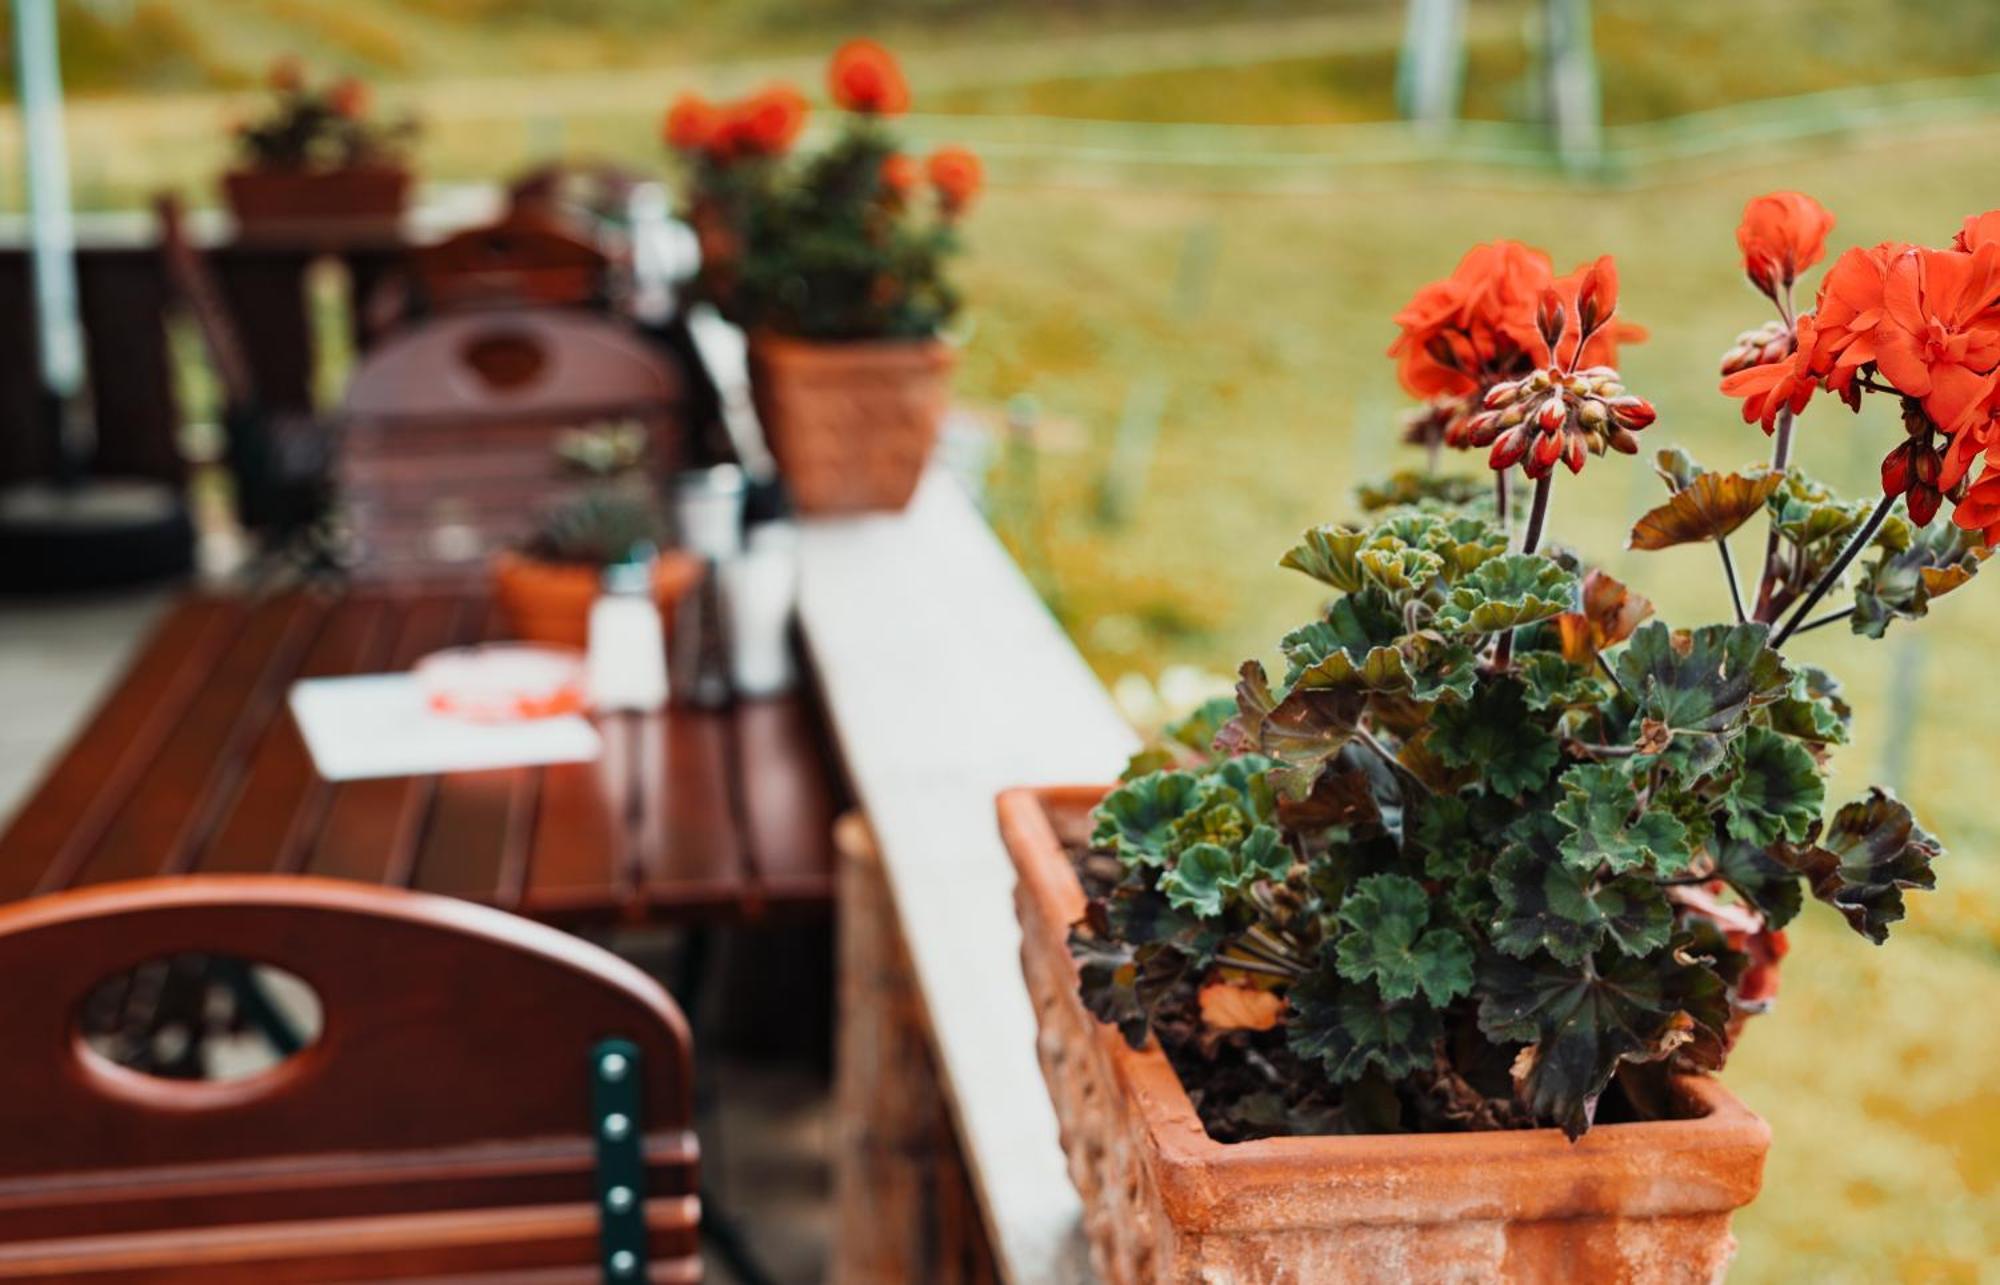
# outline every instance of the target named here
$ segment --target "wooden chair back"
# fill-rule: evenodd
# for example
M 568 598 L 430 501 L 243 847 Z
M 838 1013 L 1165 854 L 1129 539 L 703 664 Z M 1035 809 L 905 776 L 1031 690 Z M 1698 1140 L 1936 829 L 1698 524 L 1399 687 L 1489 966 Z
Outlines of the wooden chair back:
M 43 897 L 0 909 L 0 1200 L 0 1280 L 274 1282 L 536 1274 L 535 1281 L 601 1279 L 591 1053 L 602 1040 L 619 1037 L 637 1047 L 650 1280 L 698 1278 L 698 1210 L 689 1031 L 674 1001 L 635 967 L 560 931 L 462 901 L 341 881 L 283 877 L 198 877 L 141 881 Z M 292 972 L 316 990 L 324 1015 L 318 1038 L 276 1066 L 236 1081 L 172 1081 L 131 1072 L 96 1055 L 79 1035 L 79 1008 L 100 982 L 155 958 L 191 952 L 235 956 Z
M 337 485 L 353 536 L 357 569 L 370 574 L 421 573 L 476 563 L 525 534 L 537 510 L 576 485 L 558 469 L 552 448 L 562 431 L 614 422 L 636 423 L 647 434 L 651 467 L 664 479 L 678 456 L 683 386 L 677 368 L 633 331 L 616 321 L 575 310 L 518 308 L 463 312 L 423 321 L 385 340 L 365 359 L 353 378 L 342 415 L 336 461 Z
M 422 302 L 437 313 L 475 307 L 591 304 L 603 302 L 609 293 L 610 260 L 604 252 L 559 219 L 531 202 L 517 203 L 496 223 L 459 232 L 415 253 L 413 267 Z

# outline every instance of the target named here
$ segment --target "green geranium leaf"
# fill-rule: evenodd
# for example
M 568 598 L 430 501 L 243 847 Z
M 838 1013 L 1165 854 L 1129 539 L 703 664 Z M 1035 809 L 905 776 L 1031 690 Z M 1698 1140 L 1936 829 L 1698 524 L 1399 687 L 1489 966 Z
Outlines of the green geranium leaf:
M 1795 918 L 1804 903 L 1799 872 L 1774 856 L 1766 847 L 1738 839 L 1730 839 L 1721 843 L 1717 855 L 1717 874 L 1746 902 L 1761 912 L 1771 929 L 1782 928 Z
M 1387 478 L 1359 484 L 1355 496 L 1363 512 L 1374 512 L 1393 507 L 1416 505 L 1427 501 L 1453 507 L 1492 502 L 1493 486 L 1489 477 L 1440 474 L 1411 469 L 1399 471 Z
M 1655 470 L 1666 483 L 1671 491 L 1682 491 L 1707 472 L 1683 449 L 1674 447 L 1660 450 L 1655 457 Z
M 1462 935 L 1448 928 L 1426 928 L 1431 912 L 1430 896 L 1419 882 L 1403 875 L 1381 874 L 1360 880 L 1341 905 L 1338 918 L 1347 930 L 1338 940 L 1337 967 L 1341 976 L 1351 981 L 1373 981 L 1386 1001 L 1407 1000 L 1421 991 L 1432 1004 L 1442 1006 L 1471 989 L 1473 953 Z
M 1279 794 L 1292 801 L 1304 800 L 1321 771 L 1353 737 L 1367 706 L 1368 693 L 1356 687 L 1296 688 L 1279 698 L 1271 690 L 1262 665 L 1253 661 L 1244 664 L 1237 688 L 1237 715 L 1220 736 L 1218 743 L 1238 751 L 1253 751 L 1274 760 L 1269 780 Z
M 1360 1079 L 1373 1066 L 1394 1079 L 1432 1068 L 1444 1027 L 1440 1014 L 1422 999 L 1388 1001 L 1367 983 L 1341 982 L 1330 966 L 1324 966 L 1292 987 L 1289 993 L 1290 1015 L 1286 1031 L 1289 1048 L 1300 1057 L 1319 1062 L 1334 1083 L 1347 1083 Z
M 1096 822 L 1091 838 L 1093 846 L 1109 850 L 1129 865 L 1164 866 L 1176 848 L 1174 825 L 1204 802 L 1203 780 L 1193 772 L 1161 771 L 1138 777 L 1108 794 L 1095 811 Z
M 1944 855 L 1941 846 L 1916 823 L 1907 806 L 1878 786 L 1864 799 L 1841 807 L 1820 842 L 1790 851 L 1788 864 L 1804 874 L 1815 896 L 1841 912 L 1855 930 L 1878 944 L 1886 940 L 1890 924 L 1905 917 L 1904 890 L 1930 890 L 1936 885 L 1933 863 Z
M 1638 802 L 1633 782 L 1616 766 L 1591 764 L 1574 767 L 1560 778 L 1566 796 L 1554 807 L 1554 815 L 1570 830 L 1559 846 L 1565 861 L 1583 873 L 1594 873 L 1603 865 L 1616 874 L 1644 868 L 1659 876 L 1672 876 L 1685 871 L 1693 856 L 1685 826 L 1669 812 L 1652 807 L 1633 815 Z
M 1215 758 L 1214 742 L 1216 735 L 1235 712 L 1234 699 L 1228 696 L 1219 696 L 1210 699 L 1181 719 L 1168 723 L 1162 731 L 1162 737 L 1202 757 Z
M 1492 792 L 1516 797 L 1543 785 L 1561 757 L 1557 739 L 1531 718 L 1522 685 L 1507 679 L 1495 679 L 1482 685 L 1468 702 L 1437 706 L 1426 745 L 1448 767 L 1476 767 Z
M 1280 559 L 1279 566 L 1299 571 L 1344 593 L 1358 592 L 1365 582 L 1355 556 L 1368 538 L 1368 532 L 1341 525 L 1323 525 L 1304 532 L 1300 543 Z
M 1494 956 L 1481 963 L 1479 1026 L 1490 1039 L 1530 1046 L 1520 1086 L 1522 1099 L 1538 1116 L 1554 1120 L 1573 1141 L 1590 1127 L 1598 1100 L 1621 1063 L 1655 1061 L 1672 1053 L 1688 1037 L 1682 1014 L 1709 1040 L 1719 1042 L 1730 1015 L 1726 983 L 1689 951 L 1657 951 L 1643 959 L 1608 951 L 1592 958 L 1566 963 L 1542 955 L 1522 960 Z
M 1171 906 L 1208 919 L 1222 914 L 1228 895 L 1241 892 L 1260 880 L 1283 879 L 1293 860 L 1277 828 L 1259 825 L 1233 847 L 1207 841 L 1188 846 L 1160 879 L 1159 888 Z
M 1360 593 L 1347 595 L 1333 604 L 1326 616 L 1286 635 L 1279 645 L 1290 666 L 1286 680 L 1288 686 L 1313 688 L 1360 687 L 1369 690 L 1405 690 L 1411 685 L 1398 644 L 1403 634 L 1402 616 L 1384 590 L 1372 587 Z
M 1971 580 L 1990 553 L 1981 534 L 1939 521 L 1917 532 L 1907 528 L 1893 536 L 1876 538 L 1880 556 L 1864 567 L 1855 596 L 1856 611 L 1850 622 L 1854 633 L 1880 638 L 1894 619 L 1920 619 L 1927 615 L 1931 601 Z
M 1609 943 L 1628 954 L 1644 954 L 1664 946 L 1672 933 L 1672 910 L 1659 887 L 1643 877 L 1628 875 L 1600 881 L 1564 861 L 1537 850 L 1539 845 L 1517 844 L 1503 853 L 1493 868 L 1492 882 L 1500 906 L 1490 937 L 1497 948 L 1515 957 L 1526 957 L 1540 950 L 1574 966 Z
M 1713 625 L 1677 634 L 1656 620 L 1637 629 L 1615 665 L 1622 687 L 1641 718 L 1656 721 L 1674 733 L 1723 734 L 1732 730 L 1751 711 L 1781 699 L 1790 688 L 1791 675 L 1780 656 L 1766 645 L 1769 627 L 1763 624 Z
M 1539 555 L 1507 554 L 1486 559 L 1473 571 L 1457 580 L 1435 618 L 1435 627 L 1448 632 L 1491 633 L 1549 619 L 1571 608 L 1576 600 L 1578 579 L 1553 560 Z
M 1767 710 L 1769 727 L 1787 736 L 1821 745 L 1842 744 L 1847 742 L 1852 710 L 1842 698 L 1838 682 L 1823 669 L 1801 665 L 1795 670 L 1786 696 L 1770 705 Z
M 1733 743 L 1728 762 L 1729 780 L 1721 800 L 1734 837 L 1768 845 L 1783 839 L 1806 840 L 1824 804 L 1825 786 L 1817 761 L 1800 742 L 1766 728 L 1752 727 Z
M 1556 651 L 1517 653 L 1517 675 L 1523 686 L 1528 708 L 1538 711 L 1563 709 L 1574 705 L 1593 704 L 1601 698 L 1604 691 L 1591 666 L 1572 663 Z

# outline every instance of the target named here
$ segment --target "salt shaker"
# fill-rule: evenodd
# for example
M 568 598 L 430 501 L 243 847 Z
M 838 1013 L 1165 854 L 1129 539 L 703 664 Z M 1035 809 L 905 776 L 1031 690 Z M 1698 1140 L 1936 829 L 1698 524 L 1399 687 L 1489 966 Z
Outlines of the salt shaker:
M 606 568 L 600 595 L 592 607 L 589 619 L 586 675 L 592 706 L 600 712 L 659 710 L 665 703 L 669 689 L 663 623 L 652 593 L 653 550 L 647 547 L 635 551 L 635 558 Z

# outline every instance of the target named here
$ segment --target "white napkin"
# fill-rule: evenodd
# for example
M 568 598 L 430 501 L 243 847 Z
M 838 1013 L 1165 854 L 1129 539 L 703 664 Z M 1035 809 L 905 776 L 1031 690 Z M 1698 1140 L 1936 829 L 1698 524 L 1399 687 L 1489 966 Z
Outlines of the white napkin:
M 292 685 L 288 702 L 320 776 L 333 781 L 428 774 L 595 760 L 603 749 L 599 734 L 587 720 L 575 715 L 497 724 L 480 724 L 431 712 L 418 682 L 410 674 L 381 674 L 305 680 Z

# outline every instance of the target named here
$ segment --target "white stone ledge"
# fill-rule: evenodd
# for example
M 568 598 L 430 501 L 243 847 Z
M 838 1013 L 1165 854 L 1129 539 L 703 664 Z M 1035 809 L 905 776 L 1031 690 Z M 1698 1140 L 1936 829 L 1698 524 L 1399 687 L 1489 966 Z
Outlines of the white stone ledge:
M 801 624 L 850 778 L 876 835 L 968 1161 L 1005 1275 L 1018 1283 L 1086 1280 L 1078 1197 L 1067 1176 L 1051 1102 L 1036 1059 L 1034 1019 L 1020 967 L 1012 872 L 994 820 L 994 796 L 1007 786 L 1111 780 L 1137 742 L 1106 693 L 958 485 L 935 467 L 904 514 L 808 521 L 802 544 Z

